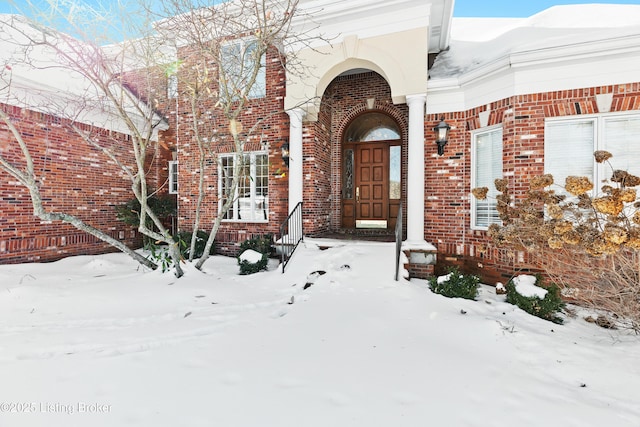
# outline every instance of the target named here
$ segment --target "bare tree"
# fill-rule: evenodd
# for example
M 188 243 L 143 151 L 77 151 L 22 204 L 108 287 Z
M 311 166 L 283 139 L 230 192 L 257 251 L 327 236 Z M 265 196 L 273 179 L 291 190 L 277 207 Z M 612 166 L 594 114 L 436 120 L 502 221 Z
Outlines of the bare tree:
M 68 86 L 74 99 L 65 99 L 57 105 L 55 99 L 42 94 L 41 98 L 7 99 L 9 103 L 18 102 L 40 111 L 66 119 L 70 123 L 69 128 L 89 144 L 102 152 L 131 181 L 131 189 L 141 206 L 138 230 L 143 234 L 157 241 L 166 243 L 178 277 L 183 274 L 180 264 L 180 252 L 171 234 L 146 202 L 150 194 L 147 170 L 150 158 L 156 155 L 157 148 L 157 132 L 166 122 L 147 100 L 140 97 L 140 92 L 132 90 L 125 78 L 133 63 L 153 72 L 162 61 L 159 46 L 153 37 L 145 37 L 105 48 L 89 37 L 83 28 L 95 28 L 94 23 L 101 12 L 88 8 L 77 8 L 74 2 L 48 0 L 51 7 L 50 13 L 37 15 L 46 22 L 36 22 L 17 17 L 9 17 L 4 24 L 3 35 L 8 37 L 4 40 L 14 42 L 16 48 L 12 60 L 16 65 L 24 69 L 64 73 L 68 79 Z M 113 143 L 118 138 L 98 138 L 95 128 L 114 129 L 130 136 L 133 162 L 126 162 L 118 153 Z M 28 186 L 37 206 L 37 192 L 33 191 L 38 184 L 27 168 L 21 183 Z M 59 24 L 62 19 L 73 36 L 53 29 L 50 25 Z M 111 118 L 105 123 L 94 123 L 97 111 Z M 92 234 L 110 244 L 114 244 L 113 240 L 93 230 Z M 77 228 L 82 224 L 59 213 L 57 219 L 65 218 Z M 17 170 L 11 170 L 8 163 L 3 163 L 4 169 L 15 175 Z M 149 87 L 152 83 L 150 72 L 143 82 Z M 6 92 L 8 98 L 20 97 L 10 90 Z M 26 1 L 32 11 L 37 11 L 36 4 Z M 28 147 L 24 145 L 23 154 L 28 158 Z M 147 227 L 149 217 L 153 223 L 154 229 Z M 10 121 L 10 116 L 5 115 L 4 122 Z M 86 123 L 95 124 L 87 129 Z M 137 261 L 142 261 L 140 256 L 135 255 Z M 147 265 L 155 265 L 147 261 L 143 261 Z M 119 243 L 116 248 L 124 250 Z
M 239 184 L 246 176 L 245 145 L 262 138 L 262 119 L 243 124 L 241 116 L 252 104 L 251 99 L 264 87 L 257 83 L 265 71 L 265 58 L 268 53 L 277 60 L 279 66 L 291 73 L 303 70 L 295 54 L 298 49 L 319 38 L 309 17 L 303 33 L 292 31 L 292 22 L 298 11 L 298 0 L 234 0 L 226 2 L 190 0 L 161 0 L 162 13 L 143 2 L 136 17 L 130 10 L 117 14 L 122 20 L 104 20 L 110 11 L 90 9 L 79 0 L 45 0 L 51 9 L 39 15 L 39 24 L 9 25 L 21 35 L 21 54 L 26 64 L 37 69 L 39 65 L 32 61 L 35 49 L 52 52 L 56 60 L 44 66 L 62 69 L 91 83 L 78 98 L 76 109 L 61 108 L 62 113 L 72 124 L 70 128 L 102 153 L 129 178 L 132 191 L 141 206 L 138 230 L 152 239 L 167 244 L 178 278 L 182 275 L 180 250 L 173 237 L 147 203 L 150 192 L 147 168 L 158 147 L 156 132 L 167 124 L 158 109 L 170 107 L 157 94 L 158 78 L 176 73 L 180 80 L 180 96 L 187 99 L 190 110 L 188 125 L 198 150 L 198 196 L 192 234 L 190 254 L 193 258 L 196 234 L 202 224 L 201 212 L 208 189 L 205 183 L 205 170 L 218 164 L 216 149 L 225 140 L 233 148 L 233 176 L 226 176 L 222 201 L 211 228 L 204 252 L 195 267 L 201 268 L 208 256 L 223 219 L 235 201 Z M 123 126 L 130 139 L 134 162 L 127 164 L 108 144 L 77 123 L 87 123 L 88 110 L 106 111 Z M 105 48 L 104 41 L 113 30 L 113 22 L 120 22 L 115 32 L 125 39 Z M 95 22 L 108 22 L 107 28 L 87 33 L 96 27 Z M 34 14 L 40 4 L 26 0 L 28 6 Z M 157 20 L 153 33 L 143 25 Z M 52 25 L 64 28 L 66 32 L 51 30 Z M 136 39 L 121 33 L 126 30 L 135 34 Z M 188 57 L 180 58 L 178 52 L 188 52 Z M 149 217 L 154 225 L 153 230 L 147 226 Z M 295 44 L 297 49 L 287 48 Z
M 205 178 L 207 166 L 220 164 L 215 149 L 225 144 L 232 146 L 234 155 L 232 175 L 221 177 L 225 182 L 217 214 L 212 224 L 204 252 L 195 265 L 200 269 L 209 256 L 211 247 L 223 220 L 235 202 L 240 182 L 251 178 L 246 175 L 246 147 L 253 142 L 263 140 L 263 123 L 272 112 L 253 122 L 242 124 L 242 116 L 252 105 L 253 99 L 264 95 L 264 89 L 265 57 L 273 58 L 269 65 L 293 72 L 304 68 L 297 59 L 294 50 L 286 48 L 295 43 L 305 45 L 308 39 L 319 37 L 292 31 L 293 17 L 300 19 L 299 0 L 236 0 L 213 5 L 209 2 L 186 0 L 162 0 L 164 17 L 158 26 L 164 40 L 175 40 L 175 51 L 185 56 L 176 58 L 180 68 L 180 97 L 187 100 L 189 111 L 186 124 L 197 147 L 198 192 L 194 217 L 190 253 L 193 258 L 197 230 L 201 227 L 203 203 L 207 193 Z M 221 168 L 223 174 L 231 171 Z

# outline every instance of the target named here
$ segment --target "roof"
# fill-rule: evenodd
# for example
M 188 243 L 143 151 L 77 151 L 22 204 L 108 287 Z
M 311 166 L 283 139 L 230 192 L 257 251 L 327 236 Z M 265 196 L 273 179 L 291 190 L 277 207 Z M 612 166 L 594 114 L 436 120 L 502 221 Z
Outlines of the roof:
M 542 53 L 538 57 L 541 61 L 544 56 L 543 52 L 565 47 L 590 45 L 593 50 L 599 49 L 598 42 L 607 42 L 610 48 L 612 40 L 621 40 L 633 36 L 640 36 L 640 5 L 583 4 L 556 6 L 552 7 L 528 18 L 453 18 L 451 27 L 450 48 L 439 55 L 430 71 L 430 79 L 445 79 L 457 77 L 499 61 L 519 55 L 534 52 Z
M 0 102 L 41 112 L 127 134 L 131 133 L 119 114 L 115 112 L 103 93 L 83 74 L 74 70 L 73 66 L 66 65 L 58 53 L 52 48 L 29 41 L 28 36 L 38 40 L 45 30 L 25 17 L 17 15 L 0 15 Z M 64 41 L 70 37 L 47 27 L 47 35 L 58 38 L 58 49 L 65 49 Z M 84 43 L 73 38 L 69 46 L 68 54 L 78 54 Z M 134 112 L 137 108 L 132 102 L 129 108 Z M 140 126 L 145 127 L 145 121 L 140 117 Z M 90 54 L 92 49 L 87 49 L 83 53 Z M 149 108 L 140 103 L 144 110 Z M 133 118 L 137 113 L 132 113 Z M 161 124 L 163 128 L 167 125 Z

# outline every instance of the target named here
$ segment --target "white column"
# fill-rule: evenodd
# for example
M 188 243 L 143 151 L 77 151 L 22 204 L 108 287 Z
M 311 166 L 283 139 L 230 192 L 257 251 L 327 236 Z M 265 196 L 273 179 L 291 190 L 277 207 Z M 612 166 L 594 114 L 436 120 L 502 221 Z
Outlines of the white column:
M 415 95 L 407 96 L 407 104 L 409 108 L 408 153 L 407 186 L 407 243 L 411 243 L 416 244 L 425 242 L 424 236 L 425 180 L 424 134 L 425 130 L 424 125 L 424 119 L 426 98 L 426 94 Z
M 303 163 L 302 161 L 303 151 L 302 147 L 303 143 L 303 132 L 302 120 L 305 112 L 300 108 L 296 108 L 287 111 L 290 117 L 289 155 L 289 192 L 288 209 L 289 213 L 295 208 L 297 204 L 303 200 Z

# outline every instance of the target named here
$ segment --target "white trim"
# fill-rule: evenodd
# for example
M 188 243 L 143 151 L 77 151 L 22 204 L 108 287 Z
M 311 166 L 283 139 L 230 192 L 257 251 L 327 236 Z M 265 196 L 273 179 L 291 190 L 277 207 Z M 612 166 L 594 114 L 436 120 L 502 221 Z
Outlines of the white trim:
M 168 194 L 178 194 L 179 190 L 178 183 L 179 185 L 179 176 L 178 161 L 168 161 Z M 175 167 L 175 173 L 174 169 Z M 175 174 L 175 179 L 174 177 Z
M 476 181 L 477 179 L 476 164 L 477 160 L 476 147 L 476 141 L 478 136 L 494 132 L 498 130 L 502 130 L 502 156 L 501 163 L 504 168 L 504 134 L 503 123 L 494 125 L 471 131 L 471 172 L 470 183 L 471 189 L 477 187 Z M 477 219 L 477 199 L 471 195 L 470 212 L 471 221 L 470 226 L 471 230 L 477 230 L 484 231 L 488 230 L 488 226 L 480 226 L 476 225 Z M 489 186 L 490 194 L 495 187 Z
M 256 192 L 256 179 L 257 175 L 256 168 L 256 157 L 261 155 L 265 156 L 267 163 L 267 192 L 269 183 L 269 156 L 266 150 L 243 152 L 242 155 L 250 157 L 250 194 L 249 201 L 250 205 L 247 210 L 253 215 L 259 210 L 255 203 L 258 198 Z M 234 158 L 234 163 L 233 165 L 234 171 L 237 166 L 235 159 L 238 153 L 225 153 L 218 156 L 218 215 L 220 215 L 224 200 L 222 196 L 223 184 L 222 180 L 224 175 L 221 172 L 223 158 Z M 226 223 L 269 223 L 269 202 L 267 193 L 266 200 L 262 201 L 267 204 L 262 209 L 266 218 L 262 219 L 244 219 L 238 218 L 222 219 Z M 238 195 L 239 188 L 236 188 L 236 192 L 234 195 L 234 202 L 229 211 L 235 216 L 241 216 L 242 207 L 240 205 L 242 200 Z
M 629 118 L 640 119 L 640 110 L 631 110 L 631 111 L 577 115 L 558 117 L 553 117 L 545 119 L 545 132 L 544 173 L 552 173 L 556 172 L 548 170 L 548 161 L 549 157 L 547 142 L 547 128 L 549 124 L 560 123 L 566 123 L 589 122 L 593 123 L 593 145 L 591 149 L 591 155 L 594 151 L 601 150 L 608 150 L 613 156 L 614 163 L 616 157 L 626 156 L 627 153 L 620 154 L 611 151 L 610 147 L 606 147 L 605 123 L 610 120 Z M 598 194 L 603 182 L 611 177 L 611 167 L 607 164 L 598 164 L 592 156 L 593 161 L 592 170 L 592 175 L 588 176 L 594 184 L 594 189 L 592 195 Z M 565 183 L 557 182 L 553 185 L 563 187 Z
M 286 111 L 290 118 L 289 147 L 289 163 L 288 172 L 289 176 L 288 187 L 288 212 L 290 213 L 303 199 L 303 120 L 305 113 L 303 109 L 299 108 L 295 108 Z
M 474 67 L 463 74 L 442 77 L 432 76 L 427 83 L 429 98 L 427 114 L 437 114 L 458 111 L 466 111 L 499 100 L 519 95 L 622 84 L 637 81 L 638 65 L 640 58 L 640 35 L 627 35 L 620 37 L 510 53 L 485 64 Z
M 260 69 L 253 85 L 247 94 L 248 99 L 264 99 L 267 95 L 266 72 L 266 52 L 262 54 L 260 61 Z M 240 45 L 240 52 L 244 57 L 249 45 L 256 42 L 257 38 L 250 36 L 246 36 L 228 40 L 220 45 L 220 62 L 224 63 L 223 57 L 225 48 L 236 45 Z M 240 76 L 244 81 L 244 76 L 253 70 L 248 69 L 244 69 L 244 75 Z M 243 68 L 247 64 L 242 64 Z

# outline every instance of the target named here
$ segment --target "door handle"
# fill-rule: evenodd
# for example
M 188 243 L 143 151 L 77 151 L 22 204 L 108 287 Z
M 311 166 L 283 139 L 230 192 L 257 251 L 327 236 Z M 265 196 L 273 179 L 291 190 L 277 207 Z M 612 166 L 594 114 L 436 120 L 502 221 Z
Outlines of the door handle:
M 356 189 L 356 202 L 359 202 L 359 185 Z

